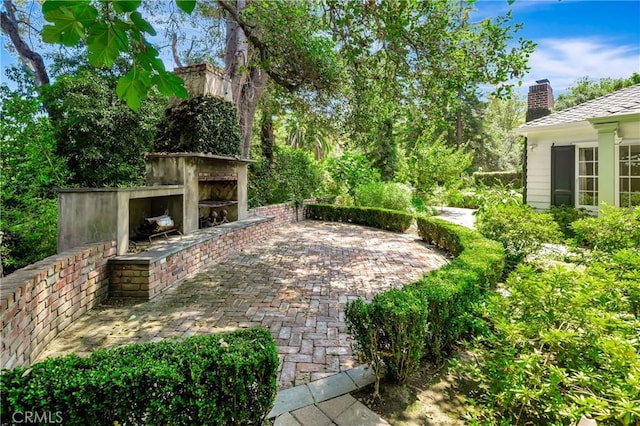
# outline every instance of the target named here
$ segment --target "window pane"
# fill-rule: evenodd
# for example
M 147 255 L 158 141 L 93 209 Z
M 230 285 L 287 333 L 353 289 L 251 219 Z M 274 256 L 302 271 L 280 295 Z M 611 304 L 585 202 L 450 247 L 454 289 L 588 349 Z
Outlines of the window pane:
M 633 176 L 640 177 L 640 162 L 633 162 L 629 163 L 629 176 Z
M 630 153 L 630 157 L 631 161 L 640 161 L 640 145 L 632 145 L 630 146 L 629 147 Z
M 640 192 L 640 178 L 630 178 L 630 191 L 633 192 Z
M 620 177 L 620 191 L 623 192 L 628 192 L 629 190 L 629 178 Z
M 629 147 L 627 146 L 621 146 L 619 147 L 620 157 L 620 161 L 628 160 L 629 156 Z
M 596 146 L 594 149 L 593 147 L 594 156 L 594 160 L 597 161 L 598 161 L 598 149 Z
M 620 176 L 629 176 L 629 163 L 627 162 L 620 162 Z
M 597 193 L 591 192 L 586 192 L 582 191 L 580 192 L 579 193 L 579 204 L 582 205 L 588 206 L 597 205 Z
M 594 176 L 597 176 L 598 174 L 598 165 L 599 163 L 597 162 L 595 163 L 594 164 Z
M 594 157 L 593 148 L 581 148 L 579 151 L 579 160 L 582 161 L 593 161 Z
M 620 207 L 624 208 L 625 207 L 629 207 L 631 198 L 629 194 L 627 193 L 621 193 L 620 196 Z

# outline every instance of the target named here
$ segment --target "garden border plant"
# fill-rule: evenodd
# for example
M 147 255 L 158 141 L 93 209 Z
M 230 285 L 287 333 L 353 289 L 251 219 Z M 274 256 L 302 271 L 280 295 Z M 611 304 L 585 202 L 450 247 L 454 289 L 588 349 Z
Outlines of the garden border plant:
M 53 413 L 53 419 L 62 419 L 65 425 L 106 424 L 157 425 L 224 424 L 235 425 L 262 424 L 273 404 L 277 388 L 276 376 L 279 363 L 275 344 L 269 330 L 262 328 L 251 328 L 233 332 L 196 336 L 179 341 L 168 341 L 130 345 L 115 349 L 101 349 L 84 358 L 73 355 L 49 359 L 33 365 L 29 368 L 21 367 L 3 371 L 0 377 L 1 402 L 0 417 L 3 425 L 11 423 L 13 413 L 21 412 Z
M 475 231 L 440 219 L 420 216 L 417 220 L 419 234 L 423 241 L 434 244 L 450 252 L 455 258 L 447 265 L 426 275 L 418 281 L 407 284 L 402 289 L 392 289 L 375 295 L 369 304 L 359 299 L 346 304 L 345 319 L 348 333 L 353 336 L 355 349 L 361 359 L 371 365 L 376 376 L 374 397 L 379 396 L 379 382 L 385 366 L 389 375 L 402 384 L 418 366 L 421 358 L 425 356 L 432 361 L 440 361 L 444 355 L 461 336 L 474 330 L 475 318 L 473 312 L 486 291 L 498 282 L 504 266 L 504 252 L 499 243 L 485 238 Z M 379 218 L 368 214 L 372 209 L 315 204 L 308 206 L 307 218 L 348 221 L 374 227 L 381 227 Z M 390 216 L 401 212 L 383 211 Z

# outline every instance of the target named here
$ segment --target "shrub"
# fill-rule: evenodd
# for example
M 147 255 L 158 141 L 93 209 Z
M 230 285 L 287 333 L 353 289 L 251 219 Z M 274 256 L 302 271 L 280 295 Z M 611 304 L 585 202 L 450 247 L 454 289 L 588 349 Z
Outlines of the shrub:
M 159 124 L 155 142 L 157 151 L 172 152 L 195 152 L 210 153 L 225 156 L 240 156 L 240 143 L 241 137 L 237 109 L 234 104 L 223 99 L 211 96 L 199 96 L 181 102 L 166 110 L 164 119 Z
M 133 110 L 116 95 L 117 77 L 105 75 L 98 69 L 85 69 L 70 75 L 59 76 L 53 84 L 42 86 L 41 91 L 43 100 L 52 119 L 55 131 L 57 154 L 66 159 L 67 164 L 72 176 L 69 183 L 81 186 L 92 187 L 130 185 L 138 185 L 144 182 L 145 170 L 144 153 L 152 150 L 158 123 L 161 120 L 167 99 L 154 92 L 141 104 L 139 110 Z
M 307 206 L 306 215 L 307 219 L 344 222 L 368 226 L 398 232 L 405 232 L 411 225 L 414 219 L 412 215 L 407 213 L 396 211 L 377 208 L 363 207 L 341 206 L 322 204 L 311 204 Z
M 481 237 L 477 232 L 436 218 L 426 218 L 422 217 L 417 220 L 419 233 L 422 239 L 447 250 L 456 256 L 449 264 L 428 274 L 422 279 L 407 286 L 423 298 L 429 310 L 429 330 L 425 344 L 425 355 L 438 362 L 442 357 L 461 336 L 473 332 L 475 322 L 475 306 L 481 301 L 486 290 L 495 285 L 502 274 L 504 263 L 504 252 L 498 243 Z
M 411 209 L 412 203 L 412 196 L 411 198 L 412 188 L 404 184 L 392 182 L 372 182 L 367 184 L 361 185 L 356 188 L 355 193 L 356 205 L 370 207 L 374 207 L 407 212 Z
M 493 186 L 497 185 L 500 187 L 507 186 L 518 187 L 522 187 L 522 181 L 523 175 L 522 170 L 517 170 L 513 171 L 505 171 L 483 172 L 477 172 L 473 173 L 473 176 L 475 183 L 487 186 Z
M 628 287 L 633 285 L 637 291 L 640 274 L 640 254 L 628 250 L 617 255 L 617 260 L 605 265 L 595 263 L 586 270 L 560 268 L 543 271 L 520 265 L 505 284 L 509 297 L 495 295 L 490 300 L 487 313 L 491 320 L 494 333 L 480 338 L 473 347 L 480 364 L 468 363 L 460 369 L 476 382 L 472 396 L 476 402 L 474 421 L 483 424 L 573 424 L 583 415 L 589 415 L 608 424 L 636 425 L 640 420 L 640 343 L 638 336 L 639 325 L 637 298 L 629 298 Z
M 285 147 L 274 146 L 274 162 L 272 167 L 269 171 L 263 162 L 255 163 L 250 165 L 250 173 L 248 193 L 250 207 L 281 203 L 293 200 L 302 200 L 311 197 L 321 184 L 322 179 L 320 169 L 310 153 L 305 150 Z
M 577 220 L 590 217 L 589 212 L 584 208 L 577 209 L 570 206 L 551 206 L 549 213 L 553 216 L 553 220 L 558 224 L 560 230 L 566 239 L 575 237 L 575 233 L 571 225 Z
M 640 249 L 640 206 L 629 212 L 613 206 L 604 206 L 600 208 L 598 217 L 586 218 L 576 221 L 571 225 L 575 235 L 575 240 L 578 245 L 607 252 L 611 252 L 626 248 L 633 248 Z
M 423 300 L 409 291 L 397 289 L 391 289 L 385 292 L 375 295 L 371 303 L 367 304 L 360 299 L 347 303 L 345 310 L 345 316 L 347 331 L 353 336 L 355 349 L 362 359 L 372 366 L 376 378 L 375 382 L 374 397 L 379 397 L 379 382 L 383 366 L 387 366 L 387 374 L 400 383 L 405 383 L 411 374 L 418 367 L 423 348 L 427 325 L 427 310 Z
M 355 195 L 356 188 L 360 185 L 380 180 L 380 173 L 376 168 L 372 167 L 366 156 L 357 154 L 347 151 L 340 157 L 327 159 L 325 163 L 325 167 L 328 173 L 329 180 L 327 187 L 333 196 L 346 194 L 353 198 Z
M 537 213 L 528 205 L 512 204 L 499 204 L 485 207 L 477 216 L 476 227 L 480 233 L 486 237 L 500 242 L 505 249 L 507 269 L 511 270 L 527 256 L 534 253 L 540 249 L 544 243 L 552 243 L 559 240 L 560 234 L 557 224 L 553 221 L 553 217 L 547 213 Z
M 4 371 L 0 378 L 2 404 L 1 409 L 2 423 L 10 422 L 12 413 L 30 411 L 56 413 L 66 425 L 111 424 L 154 425 L 231 424 L 235 425 L 262 424 L 273 403 L 277 387 L 276 380 L 278 361 L 276 347 L 268 330 L 257 328 L 234 332 L 192 337 L 181 341 L 137 344 L 111 350 L 99 350 L 85 359 L 73 355 L 46 360 L 27 369 L 22 367 Z

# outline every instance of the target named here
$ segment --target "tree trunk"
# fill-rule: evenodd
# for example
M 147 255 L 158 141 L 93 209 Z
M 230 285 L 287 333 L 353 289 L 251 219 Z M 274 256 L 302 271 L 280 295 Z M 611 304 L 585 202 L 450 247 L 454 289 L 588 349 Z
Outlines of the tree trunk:
M 5 11 L 0 13 L 0 25 L 2 30 L 10 39 L 13 45 L 21 58 L 29 64 L 35 73 L 38 86 L 49 84 L 50 80 L 42 56 L 36 52 L 32 50 L 19 33 L 19 21 L 15 14 L 16 8 L 11 0 L 3 0 Z
M 273 156 L 273 149 L 275 140 L 272 115 L 268 104 L 264 102 L 262 108 L 261 131 L 261 143 L 262 153 L 266 166 L 267 171 L 269 174 L 273 166 L 274 157 Z
M 237 106 L 241 130 L 241 137 L 242 141 L 241 152 L 241 158 L 249 158 L 252 132 L 258 101 L 264 90 L 269 78 L 266 72 L 257 67 L 247 67 L 249 60 L 249 44 L 244 32 L 232 14 L 228 10 L 225 15 L 226 31 L 225 74 L 231 81 L 233 99 Z M 235 0 L 235 10 L 238 15 L 246 8 L 247 0 Z

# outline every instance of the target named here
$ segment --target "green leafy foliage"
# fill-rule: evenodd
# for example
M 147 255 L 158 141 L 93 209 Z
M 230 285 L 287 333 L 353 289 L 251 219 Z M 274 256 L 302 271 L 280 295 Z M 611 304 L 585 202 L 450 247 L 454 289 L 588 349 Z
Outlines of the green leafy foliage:
M 160 122 L 156 139 L 156 150 L 164 152 L 199 152 L 225 156 L 240 156 L 240 127 L 238 122 L 237 109 L 232 103 L 213 96 L 200 96 L 177 104 L 166 110 L 164 119 Z
M 380 180 L 380 174 L 378 170 L 372 167 L 366 156 L 349 151 L 346 151 L 341 157 L 329 158 L 326 162 L 325 166 L 331 178 L 331 181 L 328 186 L 330 191 L 334 196 L 345 192 L 353 199 L 355 199 L 357 187 L 364 184 L 375 182 Z
M 556 100 L 554 105 L 556 110 L 561 110 L 575 106 L 604 95 L 611 93 L 620 89 L 640 83 L 640 73 L 636 72 L 626 79 L 621 79 L 603 78 L 597 81 L 593 81 L 586 76 L 576 80 L 573 86 L 569 87 L 566 92 L 559 95 Z
M 271 168 L 267 168 L 265 160 L 250 165 L 250 172 L 248 194 L 249 203 L 251 207 L 294 201 L 299 201 L 312 197 L 322 182 L 321 171 L 319 166 L 307 150 L 291 148 L 276 145 L 273 150 L 274 162 Z
M 527 266 L 520 266 L 504 285 L 509 297 L 496 295 L 490 299 L 486 313 L 491 321 L 493 332 L 478 339 L 473 348 L 481 364 L 470 363 L 462 367 L 463 374 L 478 383 L 474 393 L 475 407 L 470 419 L 476 424 L 541 424 L 558 425 L 575 423 L 583 415 L 593 416 L 604 424 L 636 425 L 640 418 L 640 355 L 638 303 L 638 284 L 640 276 L 640 253 L 625 249 L 607 263 L 594 262 L 586 270 L 558 267 L 543 271 Z
M 306 215 L 307 219 L 344 222 L 363 225 L 398 232 L 405 232 L 411 225 L 414 219 L 412 215 L 408 213 L 397 211 L 378 208 L 368 207 L 340 206 L 327 204 L 311 204 L 306 206 Z
M 505 264 L 505 253 L 498 243 L 482 237 L 476 232 L 461 226 L 435 218 L 418 217 L 417 222 L 419 234 L 423 241 L 434 244 L 449 251 L 456 257 L 447 265 L 428 274 L 422 279 L 406 286 L 425 300 L 429 309 L 429 330 L 425 343 L 425 353 L 432 361 L 439 361 L 461 337 L 475 333 L 478 329 L 479 307 L 487 290 L 496 284 L 502 275 Z
M 67 160 L 68 167 L 72 174 L 70 183 L 81 186 L 94 187 L 142 184 L 144 178 L 144 161 L 143 154 L 153 150 L 153 142 L 158 123 L 161 119 L 166 100 L 157 96 L 152 96 L 135 111 L 128 108 L 126 104 L 115 96 L 116 77 L 92 69 L 82 69 L 73 75 L 60 76 L 54 84 L 42 88 L 42 96 L 50 114 L 55 117 L 55 135 L 57 142 L 56 152 Z
M 424 300 L 410 292 L 398 289 L 391 289 L 373 296 L 371 303 L 365 303 L 360 299 L 347 303 L 345 310 L 345 319 L 347 332 L 353 336 L 355 350 L 365 362 L 372 366 L 376 378 L 374 396 L 379 396 L 379 381 L 385 366 L 388 375 L 400 383 L 405 383 L 412 372 L 416 370 L 419 365 L 427 329 L 427 311 Z
M 150 89 L 161 84 L 155 77 L 160 77 L 163 82 L 160 92 L 166 95 L 174 95 L 185 99 L 189 95 L 182 85 L 182 81 L 166 71 L 157 51 L 145 38 L 145 33 L 155 35 L 154 27 L 137 11 L 142 2 L 138 0 L 128 0 L 106 1 L 95 4 L 87 0 L 72 1 L 46 0 L 42 5 L 43 18 L 52 25 L 44 25 L 42 34 L 44 42 L 61 44 L 74 47 L 84 41 L 87 45 L 89 62 L 95 67 L 111 67 L 116 60 L 125 54 L 129 54 L 132 61 L 129 72 L 119 78 L 117 89 L 118 96 L 126 101 L 131 108 L 138 109 L 142 101 L 147 98 Z M 186 13 L 191 13 L 195 7 L 195 0 L 176 0 L 177 6 Z
M 401 173 L 401 177 L 412 184 L 420 196 L 432 196 L 437 187 L 452 188 L 457 187 L 463 182 L 462 178 L 466 170 L 471 166 L 472 156 L 461 149 L 446 146 L 441 137 L 434 138 L 431 132 L 427 131 L 415 142 L 415 146 L 409 156 L 405 170 Z
M 2 123 L 2 131 L 0 135 L 0 182 L 0 203 L 2 210 L 0 217 L 0 254 L 5 273 L 11 272 L 50 255 L 55 254 L 57 246 L 57 198 L 54 189 L 65 186 L 69 175 L 64 159 L 55 154 L 55 146 L 54 129 L 49 119 L 40 113 L 42 105 L 38 98 L 21 94 L 4 85 L 0 87 L 0 119 Z
M 578 220 L 590 217 L 589 211 L 584 208 L 577 209 L 573 207 L 564 205 L 562 206 L 551 206 L 549 212 L 553 217 L 554 221 L 558 224 L 560 230 L 566 239 L 575 238 L 575 234 L 572 223 Z
M 254 328 L 234 332 L 191 337 L 180 341 L 169 341 L 131 345 L 111 350 L 98 350 L 85 359 L 73 355 L 50 359 L 33 365 L 28 369 L 22 367 L 4 371 L 0 378 L 2 422 L 10 422 L 12 413 L 30 411 L 59 413 L 66 425 L 109 424 L 126 424 L 137 425 L 222 424 L 235 425 L 262 424 L 273 403 L 277 388 L 276 380 L 278 364 L 277 350 L 268 329 Z
M 412 205 L 411 201 L 413 189 L 409 185 L 392 182 L 372 182 L 367 184 L 358 186 L 355 191 L 355 196 L 358 206 L 375 207 L 406 212 L 410 212 Z
M 489 186 L 497 185 L 500 187 L 514 186 L 512 187 L 522 187 L 522 170 L 518 170 L 514 171 L 485 172 L 476 172 L 472 174 L 475 182 L 482 185 Z
M 503 246 L 506 254 L 507 268 L 512 269 L 529 255 L 538 251 L 544 243 L 553 243 L 559 240 L 560 232 L 557 224 L 549 213 L 536 213 L 530 206 L 517 203 L 487 205 L 477 214 L 476 227 L 479 232 L 486 237 L 500 242 Z
M 598 217 L 590 217 L 581 219 L 572 223 L 571 227 L 575 235 L 575 240 L 578 245 L 608 252 L 629 248 L 640 249 L 640 206 L 630 212 L 613 206 L 601 206 Z

